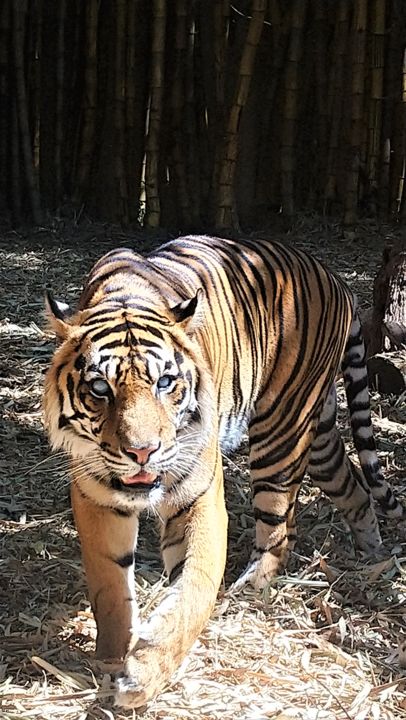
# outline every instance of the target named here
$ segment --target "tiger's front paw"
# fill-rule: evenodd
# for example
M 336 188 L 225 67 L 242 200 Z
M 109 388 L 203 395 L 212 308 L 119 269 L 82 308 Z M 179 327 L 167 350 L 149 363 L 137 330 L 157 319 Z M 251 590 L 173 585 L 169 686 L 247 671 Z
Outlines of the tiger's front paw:
M 115 704 L 126 708 L 138 708 L 143 706 L 161 690 L 169 679 L 174 668 L 169 666 L 167 652 L 157 647 L 150 647 L 138 649 L 136 645 L 125 661 L 123 673 L 116 679 L 116 687 Z
M 270 551 L 260 552 L 256 550 L 252 555 L 249 564 L 242 574 L 232 586 L 231 590 L 237 590 L 249 583 L 257 590 L 262 590 L 273 578 L 281 573 L 285 566 L 285 562 L 271 553 Z

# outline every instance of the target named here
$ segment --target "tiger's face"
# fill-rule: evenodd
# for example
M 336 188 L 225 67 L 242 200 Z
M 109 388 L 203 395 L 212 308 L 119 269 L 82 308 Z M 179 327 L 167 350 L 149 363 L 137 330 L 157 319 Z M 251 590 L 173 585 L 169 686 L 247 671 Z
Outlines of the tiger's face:
M 159 499 L 187 475 L 204 439 L 207 422 L 207 382 L 198 369 L 199 362 L 193 338 L 188 333 L 183 320 L 177 322 L 158 313 L 156 322 L 132 311 L 123 309 L 103 315 L 97 312 L 83 311 L 69 322 L 57 317 L 59 334 L 63 341 L 54 356 L 45 384 L 45 421 L 53 449 L 64 449 L 72 459 L 73 476 L 79 479 L 83 488 L 88 485 L 93 495 L 97 485 L 97 500 L 103 504 L 111 503 L 111 494 L 125 504 L 145 505 Z M 65 326 L 62 334 L 61 321 Z

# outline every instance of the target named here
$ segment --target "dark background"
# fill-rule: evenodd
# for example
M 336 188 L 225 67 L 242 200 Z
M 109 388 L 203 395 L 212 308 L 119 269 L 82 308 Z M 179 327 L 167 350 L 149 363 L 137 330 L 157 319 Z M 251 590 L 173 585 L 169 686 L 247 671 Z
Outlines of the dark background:
M 173 232 L 266 228 L 278 214 L 289 224 L 300 211 L 336 216 L 349 225 L 364 217 L 405 220 L 404 172 L 406 128 L 406 3 L 402 0 L 150 0 L 2 0 L 0 14 L 0 212 L 10 224 L 42 223 L 51 215 L 78 219 L 84 211 L 89 217 L 146 227 L 165 227 Z

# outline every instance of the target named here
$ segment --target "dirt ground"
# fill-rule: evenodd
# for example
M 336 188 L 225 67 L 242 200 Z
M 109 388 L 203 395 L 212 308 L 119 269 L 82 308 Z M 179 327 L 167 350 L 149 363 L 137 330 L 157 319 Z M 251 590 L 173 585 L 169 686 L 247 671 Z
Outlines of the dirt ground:
M 136 717 L 168 719 L 184 718 L 341 720 L 369 718 L 391 720 L 406 718 L 406 636 L 405 613 L 406 587 L 406 530 L 404 525 L 382 520 L 382 531 L 389 559 L 377 564 L 367 564 L 355 556 L 350 536 L 334 507 L 306 483 L 298 507 L 299 541 L 287 572 L 260 595 L 247 588 L 236 594 L 228 588 L 245 566 L 254 533 L 245 450 L 224 460 L 230 516 L 229 550 L 226 577 L 213 618 L 164 693 Z M 41 408 L 43 375 L 54 347 L 52 337 L 44 331 L 43 300 L 45 288 L 51 288 L 57 298 L 73 302 L 93 261 L 108 249 L 125 245 L 143 251 L 164 238 L 83 221 L 80 225 L 55 221 L 48 227 L 22 232 L 0 229 L 0 446 L 0 719 L 62 718 L 80 720 L 87 718 L 132 718 L 136 714 L 113 707 L 111 676 L 99 673 L 92 663 L 95 629 L 87 600 L 77 538 L 69 505 L 67 475 L 58 460 L 50 456 L 43 430 Z M 371 303 L 373 277 L 378 266 L 385 237 L 401 232 L 396 228 L 365 224 L 345 233 L 339 225 L 308 218 L 280 238 L 311 251 L 343 275 L 359 295 L 363 309 Z M 380 458 L 386 475 L 405 502 L 406 488 L 406 398 L 385 397 L 372 393 L 372 408 Z M 139 600 L 145 614 L 162 596 L 166 590 L 153 525 L 145 519 L 137 556 L 136 576 Z M 350 439 L 342 384 L 339 380 L 340 420 L 345 438 Z

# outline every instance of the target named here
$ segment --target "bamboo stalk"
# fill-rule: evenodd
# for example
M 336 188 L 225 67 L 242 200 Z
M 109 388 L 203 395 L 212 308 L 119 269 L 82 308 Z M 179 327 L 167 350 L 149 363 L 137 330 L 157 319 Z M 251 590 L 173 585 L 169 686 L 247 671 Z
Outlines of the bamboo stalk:
M 404 155 L 403 140 L 402 81 L 402 69 L 404 57 L 404 41 L 405 23 L 403 3 L 395 1 L 392 6 L 390 42 L 390 58 L 393 69 L 388 87 L 391 91 L 391 116 L 388 123 L 388 111 L 386 115 L 385 130 L 390 130 L 388 154 L 389 176 L 388 208 L 392 217 L 397 217 L 399 210 L 399 183 L 403 173 L 403 159 Z
M 300 62 L 302 54 L 304 27 L 307 10 L 307 0 L 295 0 L 292 10 L 291 32 L 284 81 L 284 89 L 285 93 L 281 149 L 281 164 L 282 198 L 283 212 L 290 218 L 294 213 L 294 182 L 295 160 L 294 148 L 295 148 L 299 101 L 298 99 L 300 80 Z
M 214 7 L 214 44 L 215 64 L 214 71 L 215 77 L 216 97 L 219 114 L 224 111 L 225 101 L 225 64 L 227 49 L 227 42 L 229 26 L 230 4 L 228 0 L 215 0 Z
M 210 199 L 210 180 L 212 176 L 213 169 L 212 162 L 212 149 L 210 141 L 209 116 L 210 111 L 208 105 L 208 101 L 205 89 L 203 43 L 204 43 L 201 31 L 201 14 L 195 13 L 195 20 L 194 66 L 194 86 L 196 125 L 196 143 L 198 152 L 199 182 L 199 223 L 208 223 L 208 211 Z
M 327 33 L 328 21 L 327 8 L 325 0 L 316 0 L 314 11 L 314 24 L 316 37 L 314 57 L 314 65 L 316 84 L 317 118 L 317 122 L 313 126 L 314 135 L 317 136 L 316 169 L 315 177 L 316 193 L 316 202 L 322 195 L 325 185 L 327 165 L 328 145 L 327 125 L 328 113 L 328 85 L 326 68 L 328 68 L 327 55 Z
M 312 8 L 310 4 L 306 20 L 306 30 L 303 34 L 302 41 L 300 68 L 300 79 L 297 94 L 297 120 L 295 126 L 293 148 L 293 181 L 292 194 L 294 215 L 298 208 L 318 208 L 318 191 L 322 180 L 319 168 L 320 164 L 325 162 L 325 158 L 321 159 L 319 147 L 321 132 L 321 120 L 319 116 L 318 99 L 318 75 L 315 65 L 315 60 L 317 41 L 317 25 Z M 291 226 L 292 218 L 286 212 L 282 203 L 283 212 L 287 215 L 283 222 L 285 227 Z M 282 127 L 282 134 L 284 130 L 284 121 Z
M 368 175 L 369 191 L 373 191 L 372 199 L 375 200 L 378 183 L 378 165 L 380 152 L 382 121 L 382 113 L 384 69 L 384 55 L 386 0 L 374 0 L 372 11 L 371 44 L 371 73 L 370 94 L 368 118 L 368 165 L 367 169 Z
M 41 0 L 41 16 L 38 20 L 38 30 L 41 34 L 39 39 L 40 45 L 38 49 L 40 53 L 38 63 L 37 74 L 31 75 L 31 79 L 35 86 L 31 85 L 30 92 L 31 98 L 35 94 L 38 102 L 37 127 L 34 136 L 34 151 L 37 157 L 39 173 L 39 186 L 41 190 L 41 198 L 48 208 L 55 209 L 55 192 L 56 188 L 55 179 L 55 141 L 56 119 L 56 67 L 57 45 L 58 5 L 50 0 Z M 31 26 L 35 26 L 32 19 Z M 35 7 L 35 2 L 30 7 Z
M 230 0 L 214 0 L 214 68 L 215 104 L 214 115 L 212 124 L 213 136 L 211 143 L 214 149 L 213 156 L 213 166 L 212 189 L 210 200 L 210 217 L 215 217 L 221 168 L 222 163 L 224 138 L 226 130 L 226 101 L 225 94 L 226 72 L 226 64 L 228 52 L 230 17 Z
M 266 0 L 253 0 L 252 7 L 252 15 L 249 22 L 248 31 L 241 58 L 237 80 L 237 84 L 233 102 L 230 110 L 227 127 L 223 158 L 220 172 L 218 198 L 215 221 L 217 228 L 238 228 L 238 219 L 235 206 L 234 189 L 235 170 L 238 152 L 238 137 L 241 114 L 246 103 L 253 73 L 255 57 L 262 32 L 266 9 Z
M 135 220 L 138 216 L 138 197 L 134 183 L 136 172 L 133 166 L 136 161 L 134 155 L 134 139 L 136 120 L 136 87 L 135 83 L 136 67 L 136 36 L 137 6 L 140 3 L 133 2 L 129 2 L 127 10 L 128 14 L 126 43 L 127 47 L 126 60 L 126 88 L 125 121 L 126 151 L 124 155 L 126 179 L 129 197 L 128 208 L 129 220 Z
M 362 154 L 365 85 L 366 67 L 367 10 L 368 12 L 367 0 L 356 0 L 355 4 L 352 31 L 352 68 L 351 97 L 351 119 L 349 164 L 344 202 L 345 207 L 344 224 L 352 224 L 357 220 L 358 190 L 360 171 L 363 161 Z
M 69 21 L 69 28 L 67 36 L 66 58 L 65 105 L 66 148 L 63 155 L 65 168 L 65 177 L 69 184 L 76 185 L 78 156 L 80 143 L 80 119 L 74 109 L 81 105 L 79 76 L 82 69 L 81 36 L 81 32 L 85 15 L 85 9 L 82 5 L 81 0 L 75 0 L 67 5 Z
M 160 136 L 164 85 L 164 61 L 166 18 L 166 0 L 153 0 L 153 19 L 151 61 L 150 93 L 148 127 L 146 147 L 145 185 L 146 189 L 146 205 L 145 224 L 149 227 L 158 227 L 160 223 L 159 171 Z
M 188 66 L 187 39 L 187 22 L 188 16 L 186 0 L 177 0 L 175 8 L 176 15 L 175 20 L 174 63 L 174 73 L 172 81 L 171 103 L 172 113 L 172 127 L 173 139 L 172 150 L 170 151 L 173 176 L 174 192 L 177 198 L 178 214 L 180 222 L 183 226 L 189 226 L 191 221 L 190 212 L 190 204 L 186 172 L 185 132 L 188 128 L 188 122 L 184 123 L 186 98 L 185 96 L 186 74 L 190 82 L 190 73 L 185 72 Z
M 215 74 L 213 70 L 215 66 L 214 25 L 214 3 L 210 2 L 209 10 L 202 3 L 198 3 L 196 16 L 197 32 L 200 39 L 199 50 L 199 66 L 201 87 L 199 89 L 203 99 L 201 105 L 203 109 L 202 121 L 205 126 L 205 135 L 207 144 L 204 162 L 207 174 L 204 179 L 205 195 L 205 202 L 208 208 L 212 179 L 214 175 L 214 163 L 217 140 L 217 129 L 216 125 L 217 109 Z
M 65 67 L 65 28 L 66 6 L 66 0 L 59 0 L 58 6 L 59 10 L 57 37 L 56 79 L 56 115 L 55 138 L 55 192 L 57 204 L 60 203 L 62 196 L 62 176 L 63 172 L 62 163 L 62 151 L 64 135 L 63 131 L 64 123 L 64 89 Z
M 272 52 L 271 69 L 266 97 L 266 105 L 263 120 L 263 124 L 264 128 L 268 128 L 273 111 L 276 94 L 281 82 L 282 72 L 284 65 L 288 43 L 289 22 L 290 16 L 288 12 L 282 13 L 278 0 L 270 0 L 270 20 L 272 31 Z
M 75 200 L 81 202 L 87 187 L 90 174 L 95 137 L 97 95 L 97 59 L 98 49 L 97 30 L 99 6 L 98 0 L 88 0 L 86 6 L 86 45 L 84 91 L 82 105 L 82 127 L 78 158 Z
M 198 149 L 196 114 L 195 83 L 195 39 L 196 37 L 194 16 L 190 16 L 188 24 L 188 39 L 186 63 L 185 92 L 185 106 L 187 162 L 186 171 L 187 183 L 189 190 L 189 212 L 188 223 L 195 227 L 199 224 L 200 210 L 200 159 Z
M 397 50 L 401 52 L 400 73 L 400 81 L 395 106 L 392 147 L 393 155 L 393 160 L 391 164 L 391 207 L 392 215 L 396 216 L 398 220 L 405 220 L 406 216 L 406 190 L 405 186 L 406 180 L 406 52 L 404 40 L 406 28 L 406 9 L 402 3 L 395 3 L 396 15 L 399 22 L 398 25 L 399 34 L 397 38 Z
M 342 121 L 344 98 L 344 79 L 345 61 L 347 52 L 350 10 L 348 0 L 340 0 L 337 10 L 337 14 L 335 26 L 334 45 L 332 67 L 334 67 L 334 83 L 330 113 L 330 128 L 328 146 L 328 154 L 326 176 L 326 184 L 324 196 L 325 203 L 324 212 L 330 212 L 329 204 L 336 198 L 339 169 L 339 158 L 340 132 Z M 328 85 L 333 85 L 332 81 Z
M 115 65 L 114 102 L 114 122 L 115 132 L 114 163 L 117 193 L 118 218 L 127 225 L 129 221 L 128 206 L 128 192 L 124 167 L 125 119 L 126 86 L 125 79 L 125 40 L 127 16 L 127 4 L 126 0 L 117 0 L 115 15 L 116 20 Z
M 20 146 L 19 139 L 18 118 L 17 103 L 15 98 L 12 103 L 11 114 L 11 186 L 12 190 L 11 195 L 11 202 L 14 222 L 18 224 L 21 220 L 22 216 L 21 189 L 20 164 Z
M 7 176 L 5 170 L 7 166 L 8 154 L 8 135 L 11 116 L 11 104 L 9 98 L 9 70 L 8 61 L 9 45 L 10 23 L 10 5 L 7 1 L 2 4 L 0 15 L 0 167 L 4 169 L 0 174 L 0 202 L 5 205 L 8 188 Z
M 41 223 L 41 210 L 39 193 L 33 163 L 28 116 L 27 96 L 25 83 L 24 60 L 24 33 L 27 4 L 26 0 L 13 0 L 12 6 L 13 16 L 13 37 L 15 72 L 16 93 L 18 113 L 18 121 L 24 166 L 25 176 L 32 213 L 34 221 L 37 225 Z
M 149 0 L 131 0 L 128 5 L 127 38 L 126 93 L 126 118 L 126 143 L 124 156 L 125 160 L 127 184 L 129 199 L 129 221 L 140 219 L 140 204 L 142 169 L 145 152 L 145 132 L 148 92 L 149 58 L 148 51 L 150 23 L 151 16 Z
M 386 39 L 387 49 L 385 55 L 384 78 L 384 96 L 382 112 L 381 152 L 379 172 L 379 183 L 378 194 L 380 211 L 385 217 L 391 209 L 391 204 L 396 192 L 392 193 L 394 185 L 394 175 L 399 174 L 396 170 L 397 158 L 394 153 L 397 121 L 397 106 L 401 92 L 401 70 L 404 32 L 404 18 L 402 22 L 403 0 L 395 0 L 387 7 L 387 32 Z
M 42 19 L 43 9 L 43 4 L 42 0 L 37 0 L 36 6 L 35 27 L 34 67 L 32 77 L 32 85 L 31 89 L 33 110 L 33 125 L 34 129 L 33 138 L 33 160 L 36 171 L 39 177 L 40 165 L 40 145 L 41 123 L 41 69 L 42 41 L 43 23 Z
M 397 206 L 398 210 L 398 216 L 405 220 L 406 212 L 406 193 L 405 184 L 406 180 L 405 176 L 406 172 L 406 94 L 406 48 L 403 53 L 402 76 L 402 91 L 400 108 L 401 120 L 401 141 L 400 145 L 402 154 L 402 171 L 399 179 L 398 198 Z
M 261 154 L 260 154 L 261 180 L 258 184 L 257 195 L 259 202 L 276 205 L 280 204 L 280 154 L 275 152 L 274 137 L 278 127 L 279 114 L 276 110 L 278 104 L 279 92 L 283 77 L 283 71 L 288 47 L 290 12 L 285 9 L 284 13 L 278 0 L 269 0 L 269 13 L 272 37 L 270 70 L 263 110 L 261 114 L 260 135 Z
M 28 123 L 30 131 L 30 145 L 34 148 L 35 120 L 35 96 L 33 90 L 35 83 L 35 66 L 36 44 L 36 32 L 38 4 L 36 0 L 32 0 L 27 6 L 26 16 L 24 26 L 24 66 L 25 81 L 27 100 L 27 105 Z

